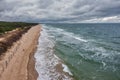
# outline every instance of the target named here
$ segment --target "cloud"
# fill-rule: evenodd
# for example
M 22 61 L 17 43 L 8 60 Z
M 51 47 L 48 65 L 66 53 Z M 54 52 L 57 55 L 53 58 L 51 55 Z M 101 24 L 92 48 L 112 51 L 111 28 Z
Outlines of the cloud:
M 86 23 L 90 22 L 95 23 L 99 23 L 103 22 L 104 23 L 115 23 L 120 21 L 120 16 L 111 16 L 113 17 L 108 17 L 100 18 L 96 18 L 88 20 L 85 20 L 81 22 L 86 22 Z
M 20 21 L 37 22 L 66 22 L 70 23 L 71 22 L 75 23 L 84 22 L 120 22 L 120 0 L 22 0 L 24 1 L 18 0 L 0 0 L 0 20 L 9 21 Z

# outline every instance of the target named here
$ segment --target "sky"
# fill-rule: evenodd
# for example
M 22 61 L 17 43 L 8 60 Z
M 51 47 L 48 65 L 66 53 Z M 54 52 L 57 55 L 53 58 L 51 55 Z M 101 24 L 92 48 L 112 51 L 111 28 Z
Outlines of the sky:
M 0 0 L 0 21 L 15 21 L 32 22 L 39 22 L 62 23 L 107 23 L 105 22 L 112 23 L 119 23 L 120 21 L 120 0 Z

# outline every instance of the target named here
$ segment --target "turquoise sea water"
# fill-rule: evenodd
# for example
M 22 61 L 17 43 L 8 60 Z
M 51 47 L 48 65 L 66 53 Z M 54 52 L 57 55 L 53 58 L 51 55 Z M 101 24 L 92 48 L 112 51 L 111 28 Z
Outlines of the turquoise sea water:
M 44 24 L 42 25 L 43 27 L 49 35 L 51 40 L 54 41 L 55 46 L 54 47 L 54 53 L 66 63 L 70 70 L 73 74 L 76 80 L 120 80 L 120 24 L 114 24 L 110 23 L 108 24 Z

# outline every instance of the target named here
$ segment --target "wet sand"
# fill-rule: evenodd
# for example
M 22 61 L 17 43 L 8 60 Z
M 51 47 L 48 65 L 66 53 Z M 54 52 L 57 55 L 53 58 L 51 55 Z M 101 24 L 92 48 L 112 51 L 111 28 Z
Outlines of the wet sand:
M 48 37 L 51 37 L 46 31 L 43 27 L 41 33 L 41 34 L 38 41 L 38 46 L 36 47 L 38 47 L 36 51 L 35 56 L 36 62 L 35 67 L 39 75 L 37 79 L 40 80 L 74 80 L 73 77 L 72 73 L 70 71 L 67 66 L 67 65 L 64 64 L 64 61 L 63 61 L 58 57 L 55 55 L 54 50 L 55 45 L 53 41 L 49 39 L 51 38 Z M 72 74 L 69 74 L 70 73 Z
M 24 34 L 20 40 L 15 43 L 14 44 L 5 54 L 3 59 L 1 60 L 0 61 L 0 80 L 37 80 L 37 77 L 38 75 L 35 69 L 35 62 L 34 58 L 33 54 L 34 56 L 34 52 L 36 49 L 36 47 L 39 35 L 40 35 L 40 25 L 38 25 L 36 26 L 31 28 L 28 32 Z

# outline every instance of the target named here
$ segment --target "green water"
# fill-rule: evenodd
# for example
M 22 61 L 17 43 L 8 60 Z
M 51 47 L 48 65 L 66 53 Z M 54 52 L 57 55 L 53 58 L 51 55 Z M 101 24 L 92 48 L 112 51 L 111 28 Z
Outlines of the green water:
M 76 80 L 120 80 L 120 32 L 119 34 L 120 28 L 120 24 L 114 24 L 110 23 L 112 24 L 49 24 L 43 25 L 47 31 L 47 32 L 51 37 L 52 35 L 51 40 L 54 40 L 55 42 L 55 48 L 54 46 L 55 51 L 54 51 L 56 55 L 60 57 L 68 66 L 73 74 Z

